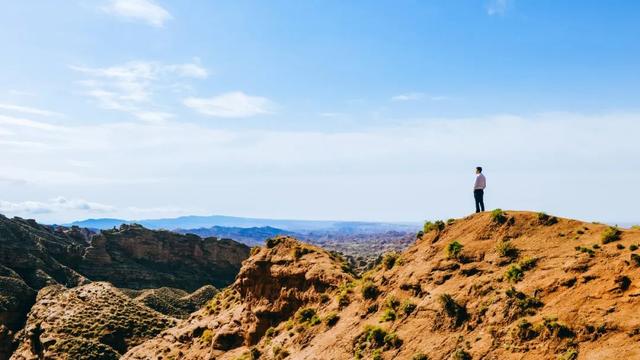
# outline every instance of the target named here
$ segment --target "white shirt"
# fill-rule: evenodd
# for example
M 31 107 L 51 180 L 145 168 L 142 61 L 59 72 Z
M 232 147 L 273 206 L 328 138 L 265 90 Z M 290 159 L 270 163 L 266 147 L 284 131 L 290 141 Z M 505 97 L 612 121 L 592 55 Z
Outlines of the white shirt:
M 486 180 L 485 176 L 481 173 L 477 175 L 474 185 L 474 190 L 481 189 L 485 189 L 486 185 Z

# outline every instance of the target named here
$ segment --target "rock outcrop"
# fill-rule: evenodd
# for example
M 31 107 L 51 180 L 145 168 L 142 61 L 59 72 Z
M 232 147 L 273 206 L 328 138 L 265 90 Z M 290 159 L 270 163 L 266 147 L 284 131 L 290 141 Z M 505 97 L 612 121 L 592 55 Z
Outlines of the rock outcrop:
M 175 324 L 176 320 L 154 311 L 131 299 L 108 283 L 95 282 L 90 284 L 68 289 L 60 285 L 49 286 L 40 291 L 35 304 L 30 312 L 24 329 L 19 336 L 21 343 L 11 358 L 12 360 L 47 359 L 117 359 L 130 348 L 156 335 L 168 327 Z
M 170 357 L 188 359 L 529 359 L 640 359 L 640 318 L 636 315 L 640 302 L 640 230 L 620 230 L 606 226 L 524 212 L 502 212 L 474 214 L 468 218 L 426 226 L 416 243 L 405 252 L 386 256 L 378 267 L 356 279 L 341 262 L 325 251 L 287 238 L 277 238 L 267 242 L 267 247 L 257 250 L 245 263 L 233 285 L 216 296 L 206 307 L 175 327 L 132 349 L 124 355 L 124 359 L 157 359 Z
M 329 301 L 328 295 L 355 279 L 351 274 L 344 272 L 342 260 L 322 249 L 301 243 L 289 237 L 277 237 L 267 241 L 267 247 L 257 248 L 255 253 L 245 262 L 233 285 L 217 295 L 206 307 L 192 315 L 188 320 L 176 327 L 165 332 L 160 336 L 133 349 L 126 355 L 124 359 L 155 359 L 161 356 L 190 359 L 224 358 L 241 354 L 260 342 L 271 329 L 280 326 L 305 307 L 316 307 Z
M 164 231 L 152 231 L 137 225 L 124 225 L 119 229 L 109 230 L 99 234 L 77 227 L 43 226 L 34 221 L 17 218 L 10 219 L 0 215 L 0 360 L 6 359 L 15 346 L 14 336 L 23 326 L 27 315 L 36 298 L 37 291 L 51 285 L 61 285 L 71 288 L 88 284 L 92 281 L 108 281 L 119 287 L 139 289 L 170 287 L 191 291 L 204 287 L 201 291 L 192 296 L 185 292 L 174 302 L 175 308 L 161 302 L 169 298 L 149 294 L 144 301 L 175 316 L 186 316 L 188 311 L 195 310 L 217 291 L 210 285 L 223 287 L 231 283 L 238 272 L 242 262 L 249 254 L 249 247 L 234 241 L 175 234 Z
M 209 284 L 218 287 L 223 287 L 231 283 L 239 271 L 241 262 L 248 257 L 249 247 L 229 239 L 203 238 L 193 235 L 182 235 L 167 231 L 150 230 L 138 225 L 123 225 L 118 229 L 106 230 L 92 237 L 90 246 L 85 251 L 83 259 L 77 270 L 94 281 L 109 281 L 118 287 L 143 289 L 149 288 L 172 287 L 192 291 Z

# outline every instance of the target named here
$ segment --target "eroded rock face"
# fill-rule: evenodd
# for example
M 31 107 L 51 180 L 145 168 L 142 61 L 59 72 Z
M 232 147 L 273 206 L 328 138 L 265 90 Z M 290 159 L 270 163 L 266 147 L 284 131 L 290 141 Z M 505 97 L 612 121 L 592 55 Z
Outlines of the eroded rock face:
M 171 299 L 165 296 L 150 296 L 145 300 L 158 308 L 176 316 L 185 316 L 189 311 L 193 311 L 217 291 L 210 284 L 223 287 L 233 281 L 244 259 L 248 256 L 249 248 L 232 240 L 202 239 L 195 236 L 181 235 L 163 231 L 152 231 L 136 225 L 128 225 L 99 234 L 77 227 L 43 226 L 34 221 L 18 218 L 10 219 L 0 215 L 0 327 L 0 360 L 5 360 L 15 344 L 12 337 L 23 327 L 28 311 L 34 303 L 37 291 L 51 285 L 62 285 L 70 288 L 84 285 L 97 280 L 108 281 L 120 287 L 139 289 L 170 287 L 191 291 L 205 286 L 204 290 L 196 294 L 199 298 L 192 298 L 185 292 L 187 298 L 175 300 L 178 307 L 172 308 Z M 171 304 L 161 304 L 168 298 Z
M 38 293 L 37 299 L 29 314 L 24 330 L 19 337 L 21 344 L 10 359 L 14 360 L 41 359 L 117 359 L 130 348 L 141 343 L 145 340 L 153 337 L 165 329 L 175 324 L 176 320 L 154 311 L 131 299 L 108 283 L 97 282 L 69 289 L 58 284 L 44 288 Z
M 109 281 L 118 287 L 129 288 L 149 288 L 172 287 L 192 291 L 209 284 L 222 288 L 232 282 L 239 270 L 242 261 L 248 257 L 249 247 L 231 240 L 220 240 L 213 238 L 202 239 L 194 235 L 182 235 L 166 231 L 149 230 L 138 225 L 123 225 L 118 229 L 105 231 L 93 237 L 78 270 L 89 278 L 96 281 Z
M 271 239 L 245 262 L 234 284 L 216 296 L 205 308 L 177 326 L 129 351 L 123 359 L 152 359 L 163 358 L 232 360 L 239 359 L 295 359 L 407 359 L 418 358 L 441 359 L 640 359 L 640 319 L 636 316 L 640 301 L 640 268 L 631 259 L 638 255 L 640 229 L 621 230 L 619 238 L 612 243 L 601 243 L 608 226 L 560 218 L 542 223 L 540 214 L 508 211 L 501 220 L 486 212 L 450 222 L 421 235 L 413 246 L 356 280 L 326 251 L 285 238 Z
M 234 354 L 244 348 L 258 343 L 268 329 L 279 325 L 291 318 L 301 307 L 326 301 L 325 295 L 348 283 L 353 280 L 353 276 L 342 269 L 344 265 L 343 260 L 322 249 L 306 244 L 301 243 L 290 237 L 277 237 L 268 241 L 268 247 L 260 248 L 245 262 L 233 285 L 217 295 L 206 307 L 192 315 L 187 321 L 168 331 L 162 336 L 147 342 L 133 349 L 124 356 L 125 359 L 144 359 L 155 358 L 160 355 L 186 359 L 203 359 L 216 358 L 225 354 Z

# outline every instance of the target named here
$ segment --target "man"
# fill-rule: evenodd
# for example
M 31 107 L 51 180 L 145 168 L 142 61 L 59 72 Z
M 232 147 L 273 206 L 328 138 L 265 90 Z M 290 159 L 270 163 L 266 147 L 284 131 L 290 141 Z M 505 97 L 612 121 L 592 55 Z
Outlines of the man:
M 484 190 L 486 186 L 486 179 L 482 172 L 482 167 L 476 167 L 476 174 L 477 174 L 474 186 L 474 194 L 476 210 L 476 213 L 479 213 L 481 211 L 485 211 L 484 203 L 483 199 L 484 195 Z

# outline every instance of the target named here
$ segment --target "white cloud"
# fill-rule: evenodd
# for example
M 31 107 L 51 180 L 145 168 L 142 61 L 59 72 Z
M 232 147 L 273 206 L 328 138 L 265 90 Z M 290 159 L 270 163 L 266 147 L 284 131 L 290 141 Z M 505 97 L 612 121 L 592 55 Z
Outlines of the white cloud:
M 409 93 L 405 93 L 396 95 L 391 97 L 391 101 L 417 101 L 421 100 L 440 101 L 446 100 L 449 98 L 445 96 L 437 96 L 419 92 L 411 92 Z
M 202 114 L 214 117 L 235 118 L 241 118 L 250 117 L 258 115 L 272 113 L 275 105 L 272 101 L 264 97 L 246 95 L 245 93 L 239 91 L 235 91 L 208 98 L 188 98 L 183 101 L 184 105 Z
M 65 115 L 57 112 L 30 107 L 16 105 L 12 104 L 0 103 L 0 109 L 15 112 L 26 113 L 24 114 L 38 115 L 48 117 L 61 117 Z
M 65 126 L 65 131 L 43 131 L 35 127 L 15 126 L 15 134 L 1 137 L 0 178 L 28 180 L 26 185 L 0 183 L 1 198 L 18 203 L 23 200 L 44 199 L 63 193 L 69 199 L 83 199 L 90 193 L 92 202 L 113 205 L 115 216 L 136 217 L 132 206 L 149 209 L 163 208 L 203 209 L 207 213 L 308 218 L 395 219 L 446 218 L 465 214 L 469 204 L 469 188 L 474 166 L 485 165 L 490 186 L 486 200 L 493 207 L 543 210 L 567 216 L 625 221 L 635 214 L 640 195 L 636 190 L 640 175 L 637 164 L 640 152 L 637 136 L 640 131 L 640 113 L 583 115 L 568 112 L 527 116 L 507 115 L 469 118 L 423 119 L 402 122 L 395 119 L 385 126 L 333 131 L 306 130 L 288 131 L 265 129 L 216 129 L 206 125 L 168 119 L 161 122 L 82 123 Z M 55 222 L 86 217 L 80 210 L 61 211 L 37 217 Z M 155 217 L 157 213 L 150 210 L 144 217 Z
M 149 0 L 110 0 L 108 4 L 102 7 L 103 11 L 109 14 L 131 20 L 144 22 L 155 27 L 162 27 L 166 21 L 172 19 L 171 14 L 165 9 L 153 1 Z
M 510 5 L 510 0 L 490 0 L 487 6 L 487 11 L 488 15 L 492 16 L 495 15 L 504 15 L 508 9 Z
M 133 61 L 114 66 L 98 68 L 82 66 L 70 66 L 71 69 L 86 75 L 88 78 L 77 82 L 85 88 L 84 94 L 93 99 L 101 108 L 129 113 L 142 120 L 155 121 L 171 117 L 172 114 L 154 109 L 153 102 L 153 95 L 159 89 L 180 87 L 181 83 L 176 83 L 177 80 L 186 79 L 202 79 L 208 77 L 209 71 L 200 65 L 200 60 L 196 57 L 193 62 L 180 64 L 163 64 L 158 62 L 144 61 Z
M 29 119 L 12 117 L 10 116 L 0 115 L 0 125 L 3 125 L 13 127 L 26 127 L 41 130 L 60 130 L 63 128 L 58 126 L 42 122 Z
M 98 213 L 109 212 L 115 210 L 112 206 L 91 202 L 81 199 L 68 199 L 64 197 L 57 197 L 46 201 L 31 201 L 13 202 L 0 200 L 0 212 L 11 215 L 25 215 L 42 214 L 78 210 L 85 212 L 94 212 Z

